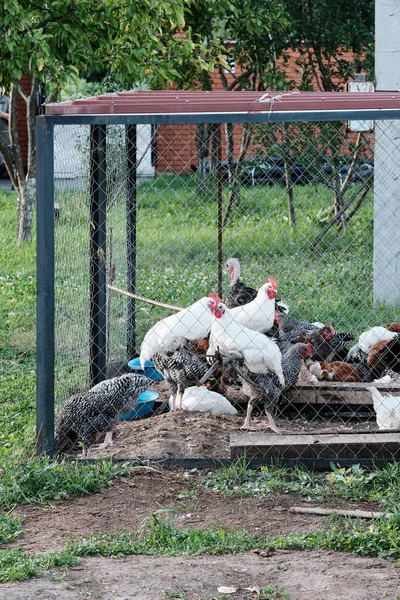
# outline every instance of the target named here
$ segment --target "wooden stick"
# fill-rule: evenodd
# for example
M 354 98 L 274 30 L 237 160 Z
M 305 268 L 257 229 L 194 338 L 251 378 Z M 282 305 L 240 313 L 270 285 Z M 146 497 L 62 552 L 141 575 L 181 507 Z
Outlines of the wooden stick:
M 183 307 L 180 307 L 163 303 L 146 298 L 132 293 L 121 289 L 107 283 L 106 287 L 111 290 L 143 302 L 160 307 L 168 309 L 174 311 L 179 311 L 183 310 Z
M 289 512 L 291 513 L 323 515 L 324 516 L 328 515 L 337 514 L 341 516 L 347 516 L 351 517 L 368 519 L 379 518 L 390 518 L 394 515 L 392 513 L 376 512 L 371 511 L 355 510 L 346 510 L 325 508 L 313 507 L 298 507 L 294 506 L 289 508 Z

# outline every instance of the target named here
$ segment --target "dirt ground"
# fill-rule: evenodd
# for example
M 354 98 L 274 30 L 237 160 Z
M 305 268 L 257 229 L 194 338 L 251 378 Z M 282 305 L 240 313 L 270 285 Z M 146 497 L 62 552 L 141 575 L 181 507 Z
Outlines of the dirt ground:
M 289 595 L 290 600 L 395 600 L 400 593 L 400 573 L 393 562 L 325 551 L 300 552 L 294 551 L 259 553 L 256 548 L 251 552 L 239 555 L 209 556 L 185 556 L 156 558 L 149 556 L 129 556 L 114 558 L 82 558 L 79 567 L 47 573 L 27 582 L 17 582 L 0 585 L 0 598 L 7 600 L 64 600 L 90 598 L 105 600 L 164 600 L 173 596 L 187 600 L 202 600 L 221 599 L 246 600 L 251 597 L 252 589 L 274 586 Z M 107 491 L 87 497 L 78 498 L 52 506 L 17 508 L 16 514 L 24 517 L 24 534 L 14 545 L 28 552 L 59 551 L 69 537 L 78 538 L 96 531 L 112 532 L 121 529 L 136 530 L 151 511 L 175 511 L 179 525 L 197 528 L 216 526 L 284 536 L 292 532 L 304 532 L 321 528 L 324 523 L 323 517 L 289 513 L 290 506 L 305 504 L 297 498 L 281 494 L 270 499 L 229 497 L 210 491 L 203 491 L 196 486 L 200 477 L 207 476 L 196 471 L 171 470 L 138 466 Z M 341 501 L 331 506 L 343 508 L 377 509 L 370 504 Z M 237 590 L 229 594 L 218 590 L 223 585 Z
M 208 413 L 181 411 L 173 412 L 162 412 L 158 404 L 158 414 L 142 420 L 120 421 L 115 429 L 113 446 L 93 455 L 97 456 L 123 458 L 178 458 L 230 458 L 230 434 L 240 432 L 244 421 L 246 406 L 241 389 L 229 385 L 227 397 L 238 410 L 238 415 L 216 415 Z M 356 418 L 348 419 L 346 413 L 340 413 L 338 409 L 333 413 L 319 407 L 319 413 L 299 407 L 281 411 L 280 415 L 275 420 L 276 424 L 282 432 L 342 432 L 358 430 L 367 431 L 376 428 L 376 424 L 372 419 L 368 421 L 364 416 L 369 414 L 357 407 Z M 261 407 L 254 408 L 250 424 L 253 431 L 272 431 L 268 428 L 267 419 Z M 169 391 L 165 381 L 159 381 L 152 386 L 153 391 L 157 392 L 164 403 L 168 403 Z

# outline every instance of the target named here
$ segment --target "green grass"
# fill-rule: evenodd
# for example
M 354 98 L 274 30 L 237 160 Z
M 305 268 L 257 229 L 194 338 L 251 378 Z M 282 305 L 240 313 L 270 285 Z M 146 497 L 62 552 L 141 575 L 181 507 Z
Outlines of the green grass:
M 157 514 L 150 515 L 141 531 L 134 533 L 123 530 L 114 533 L 95 533 L 81 540 L 71 540 L 65 547 L 66 553 L 72 556 L 109 556 L 146 554 L 156 556 L 174 556 L 182 554 L 193 555 L 219 555 L 245 552 L 253 549 L 266 550 L 288 549 L 307 550 L 322 548 L 332 549 L 336 551 L 347 551 L 366 556 L 375 556 L 394 559 L 400 558 L 400 517 L 398 513 L 390 519 L 378 519 L 368 522 L 334 516 L 328 520 L 326 528 L 317 532 L 311 532 L 275 537 L 233 529 L 229 530 L 215 528 L 208 530 L 186 529 L 182 530 L 176 527 L 173 516 L 170 520 L 161 519 Z
M 207 476 L 202 484 L 207 489 L 227 495 L 269 497 L 277 493 L 296 495 L 308 501 L 326 501 L 338 498 L 344 498 L 354 501 L 362 501 L 377 502 L 381 504 L 384 510 L 397 511 L 400 501 L 400 463 L 389 463 L 386 468 L 372 469 L 365 469 L 356 464 L 349 468 L 342 468 L 331 462 L 331 472 L 311 471 L 300 466 L 290 468 L 262 466 L 259 470 L 247 469 L 244 460 L 239 460 L 231 466 L 220 469 Z

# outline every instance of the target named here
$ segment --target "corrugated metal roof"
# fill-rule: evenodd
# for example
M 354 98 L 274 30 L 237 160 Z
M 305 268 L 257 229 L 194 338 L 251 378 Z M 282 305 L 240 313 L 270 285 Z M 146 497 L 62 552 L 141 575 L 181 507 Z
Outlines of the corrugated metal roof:
M 210 92 L 198 91 L 128 91 L 64 102 L 47 104 L 46 115 L 67 115 L 158 114 L 241 113 L 256 114 L 274 112 L 284 112 L 360 110 L 400 109 L 400 92 L 249 92 L 245 91 L 237 92 L 214 91 Z

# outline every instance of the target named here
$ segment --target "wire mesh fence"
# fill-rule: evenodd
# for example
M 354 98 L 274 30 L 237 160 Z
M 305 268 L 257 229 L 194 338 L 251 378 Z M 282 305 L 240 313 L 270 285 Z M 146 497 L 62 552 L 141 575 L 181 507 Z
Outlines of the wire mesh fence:
M 77 453 L 83 441 L 85 453 L 106 437 L 93 456 L 195 459 L 246 456 L 259 459 L 368 460 L 398 459 L 400 402 L 398 334 L 400 330 L 398 291 L 394 285 L 392 247 L 399 234 L 391 212 L 398 199 L 396 120 L 371 122 L 325 121 L 270 123 L 202 123 L 122 125 L 64 125 L 56 128 L 54 142 L 55 194 L 55 348 L 56 452 Z

